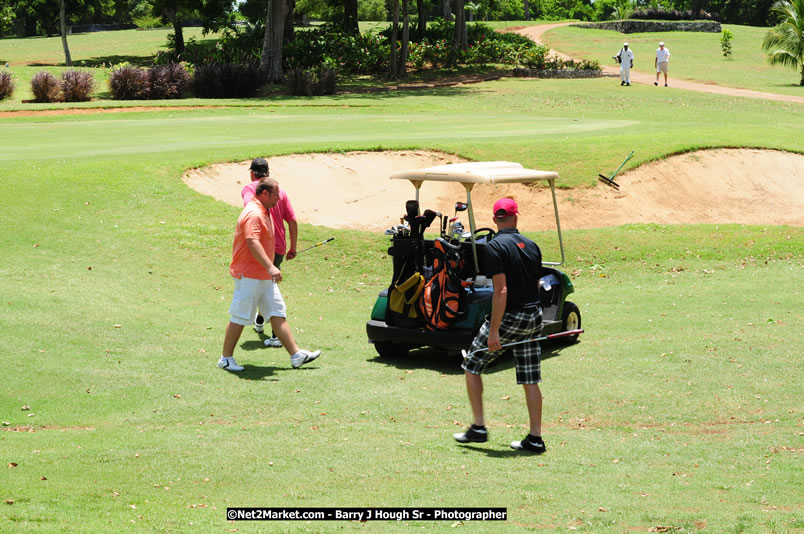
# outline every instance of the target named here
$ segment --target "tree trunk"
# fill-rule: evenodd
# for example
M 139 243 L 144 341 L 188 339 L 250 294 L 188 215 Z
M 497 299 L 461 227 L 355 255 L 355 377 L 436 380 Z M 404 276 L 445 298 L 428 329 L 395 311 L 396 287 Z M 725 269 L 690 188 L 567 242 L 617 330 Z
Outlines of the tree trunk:
M 426 30 L 427 14 L 427 10 L 424 3 L 424 0 L 417 0 L 417 11 L 418 15 L 417 26 L 417 35 L 420 40 L 424 35 Z
M 800 86 L 804 86 L 804 63 L 802 63 L 802 67 L 801 76 Z
M 178 13 L 179 12 L 174 12 L 172 17 L 171 17 L 174 30 L 174 39 L 175 50 L 177 54 L 181 54 L 185 51 L 185 46 L 183 36 L 182 22 Z
M 455 49 L 459 48 L 465 51 L 468 47 L 465 8 L 465 0 L 454 0 L 455 18 L 454 47 Z
M 403 79 L 406 75 L 406 65 L 408 56 L 409 42 L 409 0 L 402 0 L 403 21 L 402 34 L 402 41 L 400 54 L 399 71 L 399 76 Z
M 358 0 L 343 0 L 344 6 L 344 10 L 343 29 L 345 33 L 357 36 L 359 35 L 358 16 Z
M 691 0 L 690 3 L 691 9 L 693 16 L 693 20 L 697 20 L 700 18 L 700 14 L 703 7 L 703 0 Z
M 68 66 L 72 66 L 72 63 L 68 43 L 67 41 L 66 28 L 65 0 L 60 0 L 60 30 L 62 43 L 65 56 L 65 64 Z
M 288 11 L 288 4 L 287 0 L 269 0 L 266 15 L 265 33 L 264 38 L 260 64 L 260 68 L 265 74 L 268 82 L 279 83 L 283 82 L 282 59 L 282 50 L 284 27 Z
M 295 10 L 296 0 L 287 0 L 288 8 L 284 30 L 283 38 L 283 42 L 286 43 L 291 42 L 295 40 L 295 30 L 294 26 L 295 18 L 294 12 Z
M 524 16 L 525 20 L 530 20 L 530 15 L 529 4 L 528 0 L 524 0 Z
M 451 0 L 442 0 L 442 10 L 443 18 L 446 22 L 447 21 L 451 20 Z
M 399 0 L 391 0 L 392 18 L 392 27 L 390 43 L 390 72 L 389 74 L 391 79 L 398 79 L 397 56 L 398 22 L 399 22 Z

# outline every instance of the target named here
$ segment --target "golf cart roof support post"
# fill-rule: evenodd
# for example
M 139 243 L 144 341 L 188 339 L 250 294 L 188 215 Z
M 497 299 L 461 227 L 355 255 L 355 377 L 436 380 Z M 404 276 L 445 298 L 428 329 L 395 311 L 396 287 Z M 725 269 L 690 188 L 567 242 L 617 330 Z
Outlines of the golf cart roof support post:
M 476 226 L 473 211 L 473 207 L 471 199 L 471 191 L 474 186 L 474 183 L 463 183 L 463 185 L 466 190 L 469 222 L 471 234 L 471 238 L 474 267 L 476 274 L 480 272 L 475 239 L 475 234 Z
M 416 192 L 416 193 L 415 199 L 418 205 L 420 198 L 420 189 L 423 183 L 423 180 L 417 180 L 411 179 L 410 181 L 414 187 Z M 417 215 L 420 214 L 420 209 L 417 213 Z
M 543 262 L 544 265 L 560 266 L 564 263 L 565 259 L 565 255 L 561 230 L 555 188 L 555 179 L 548 179 L 551 190 L 555 216 L 560 249 L 561 257 L 561 262 Z

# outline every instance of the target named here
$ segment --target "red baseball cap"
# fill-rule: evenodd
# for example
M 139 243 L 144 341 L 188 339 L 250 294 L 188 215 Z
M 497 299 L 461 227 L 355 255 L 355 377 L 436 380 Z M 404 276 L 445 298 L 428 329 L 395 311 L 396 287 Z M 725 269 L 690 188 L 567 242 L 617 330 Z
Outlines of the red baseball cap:
M 512 198 L 506 197 L 496 201 L 493 207 L 493 216 L 496 218 L 503 218 L 519 214 L 518 207 L 515 201 Z

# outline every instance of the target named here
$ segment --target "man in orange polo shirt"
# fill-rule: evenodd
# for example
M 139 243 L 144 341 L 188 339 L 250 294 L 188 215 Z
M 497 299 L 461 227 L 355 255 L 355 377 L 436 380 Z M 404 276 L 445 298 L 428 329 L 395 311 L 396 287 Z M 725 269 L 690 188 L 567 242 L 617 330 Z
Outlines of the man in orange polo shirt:
M 281 271 L 273 264 L 274 252 L 274 232 L 269 210 L 279 201 L 279 187 L 277 182 L 270 178 L 262 178 L 256 188 L 255 195 L 247 204 L 239 216 L 234 238 L 230 274 L 235 278 L 235 288 L 229 312 L 231 317 L 226 329 L 221 358 L 218 362 L 218 368 L 238 372 L 245 369 L 236 363 L 233 352 L 245 326 L 253 321 L 257 307 L 270 319 L 272 328 L 290 355 L 292 367 L 296 368 L 317 358 L 321 351 L 299 350 L 286 319 L 286 307 L 277 283 L 282 279 Z

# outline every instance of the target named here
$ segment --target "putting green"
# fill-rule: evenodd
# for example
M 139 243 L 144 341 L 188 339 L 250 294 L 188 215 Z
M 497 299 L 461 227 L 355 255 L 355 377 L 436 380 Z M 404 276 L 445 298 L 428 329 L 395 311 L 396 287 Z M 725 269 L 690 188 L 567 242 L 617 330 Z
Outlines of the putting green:
M 230 146 L 237 147 L 296 144 L 301 147 L 343 142 L 388 144 L 423 143 L 429 141 L 500 138 L 527 138 L 538 136 L 566 135 L 633 126 L 640 121 L 561 118 L 542 117 L 537 115 L 495 116 L 470 113 L 446 117 L 431 113 L 395 115 L 355 113 L 345 110 L 341 113 L 299 115 L 250 111 L 246 114 L 211 115 L 206 110 L 202 112 L 167 113 L 154 119 L 154 113 L 122 117 L 118 114 L 104 114 L 64 117 L 51 117 L 34 120 L 29 118 L 4 121 L 0 143 L 0 160 L 9 161 L 33 158 L 78 158 L 124 154 L 145 154 L 210 149 Z

